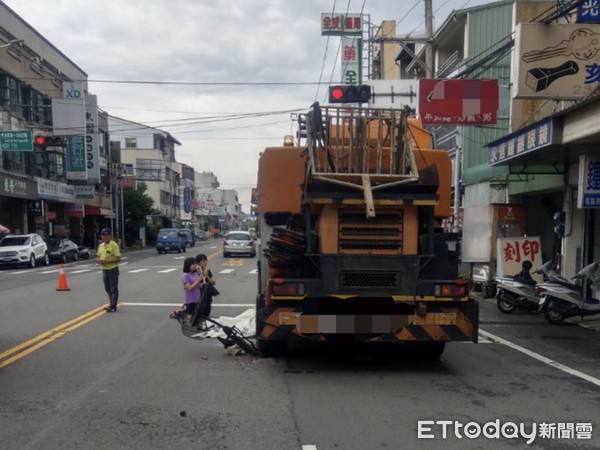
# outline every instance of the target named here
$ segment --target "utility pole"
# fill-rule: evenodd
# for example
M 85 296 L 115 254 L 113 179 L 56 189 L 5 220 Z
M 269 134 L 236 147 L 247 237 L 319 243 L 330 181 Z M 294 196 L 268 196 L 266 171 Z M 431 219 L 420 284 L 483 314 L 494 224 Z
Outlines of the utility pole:
M 425 47 L 425 56 L 426 74 L 426 78 L 433 78 L 433 45 L 432 41 L 433 31 L 432 0 L 424 0 L 425 6 L 425 38 L 426 42 Z

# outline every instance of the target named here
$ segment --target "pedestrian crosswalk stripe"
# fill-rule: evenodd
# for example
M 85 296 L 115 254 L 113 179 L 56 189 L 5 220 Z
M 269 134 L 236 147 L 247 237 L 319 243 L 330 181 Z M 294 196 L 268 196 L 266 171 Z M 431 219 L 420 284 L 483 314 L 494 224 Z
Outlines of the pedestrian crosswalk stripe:
M 144 268 L 140 269 L 137 269 L 126 272 L 129 273 L 136 273 L 143 272 L 148 270 L 150 269 Z
M 235 269 L 225 269 L 218 272 L 221 274 L 227 274 L 235 271 Z
M 40 272 L 41 274 L 45 274 L 56 273 L 60 271 L 57 269 L 53 270 L 49 270 Z
M 254 269 L 249 272 L 251 274 L 256 274 L 258 273 L 258 269 Z
M 169 268 L 171 269 L 167 269 L 158 271 L 158 273 L 167 273 L 172 272 L 179 269 L 175 268 Z
M 81 269 L 83 270 L 72 271 L 68 273 L 74 274 L 83 273 L 91 271 L 91 269 Z
M 119 264 L 122 266 L 126 265 L 129 263 L 127 262 L 123 262 Z

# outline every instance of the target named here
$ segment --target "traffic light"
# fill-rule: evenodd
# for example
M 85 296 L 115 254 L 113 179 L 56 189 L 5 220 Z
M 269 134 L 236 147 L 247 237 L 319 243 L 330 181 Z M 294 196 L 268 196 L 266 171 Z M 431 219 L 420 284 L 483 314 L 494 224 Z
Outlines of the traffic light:
M 329 91 L 329 103 L 363 103 L 368 102 L 371 97 L 371 85 L 337 85 L 335 86 L 330 86 Z
M 298 130 L 296 133 L 296 138 L 299 140 L 303 138 L 307 138 L 307 119 L 306 114 L 298 114 L 297 118 L 298 126 Z
M 61 136 L 50 136 L 36 135 L 34 138 L 34 142 L 36 146 L 44 148 L 49 147 L 66 147 L 67 145 L 66 140 Z

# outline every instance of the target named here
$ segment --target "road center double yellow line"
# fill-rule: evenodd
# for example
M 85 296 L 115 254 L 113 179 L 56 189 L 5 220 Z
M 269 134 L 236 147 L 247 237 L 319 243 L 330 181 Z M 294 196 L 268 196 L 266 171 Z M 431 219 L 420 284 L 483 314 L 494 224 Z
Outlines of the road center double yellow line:
M 40 334 L 18 345 L 0 353 L 0 368 L 4 367 L 14 362 L 40 348 L 58 339 L 68 333 L 106 313 L 105 308 L 106 305 L 103 305 L 74 318 Z
M 42 347 L 60 338 L 69 332 L 74 330 L 106 313 L 105 308 L 108 305 L 102 305 L 40 334 L 5 351 L 0 354 L 0 368 L 4 367 L 16 361 Z M 209 260 L 221 253 L 221 249 L 207 256 Z

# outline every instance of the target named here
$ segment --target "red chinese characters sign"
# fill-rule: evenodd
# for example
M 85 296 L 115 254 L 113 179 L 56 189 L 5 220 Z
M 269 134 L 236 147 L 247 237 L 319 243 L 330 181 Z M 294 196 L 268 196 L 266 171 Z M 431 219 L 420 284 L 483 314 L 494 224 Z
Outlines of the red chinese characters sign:
M 499 101 L 498 83 L 496 79 L 482 80 L 448 79 L 420 79 L 418 95 L 419 101 L 419 114 L 423 124 L 469 125 L 476 124 L 495 124 Z
M 337 36 L 354 35 L 358 36 L 362 35 L 362 18 L 361 14 L 321 13 L 321 36 L 332 35 Z
M 536 279 L 535 269 L 539 268 L 542 264 L 540 237 L 514 237 L 512 238 L 504 238 L 498 239 L 497 254 L 497 273 L 499 276 L 508 275 L 514 275 L 520 272 L 523 268 L 523 262 L 530 261 L 533 266 L 531 273 L 532 277 Z

